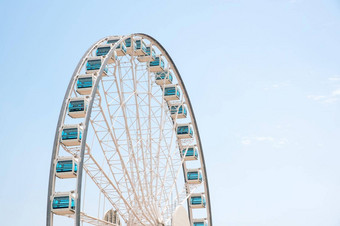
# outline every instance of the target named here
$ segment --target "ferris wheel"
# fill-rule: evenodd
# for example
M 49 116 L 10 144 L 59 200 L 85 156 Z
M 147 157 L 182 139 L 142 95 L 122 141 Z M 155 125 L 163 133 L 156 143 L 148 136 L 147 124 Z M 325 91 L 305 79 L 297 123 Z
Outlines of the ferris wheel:
M 48 192 L 46 226 L 58 225 L 65 219 L 75 225 L 131 225 L 212 226 L 212 221 L 207 174 L 199 133 L 191 103 L 180 74 L 170 56 L 160 43 L 149 35 L 139 33 L 130 35 L 106 37 L 93 44 L 86 52 L 77 65 L 67 89 L 58 120 L 52 154 Z

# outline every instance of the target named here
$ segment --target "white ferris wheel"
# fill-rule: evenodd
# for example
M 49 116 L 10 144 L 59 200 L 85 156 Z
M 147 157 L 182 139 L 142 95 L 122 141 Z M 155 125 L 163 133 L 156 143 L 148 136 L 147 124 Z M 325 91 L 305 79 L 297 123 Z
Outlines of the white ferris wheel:
M 192 106 L 179 72 L 171 58 L 161 44 L 149 35 L 139 33 L 125 36 L 111 36 L 101 39 L 90 47 L 78 63 L 67 89 L 58 120 L 52 154 L 48 192 L 46 226 L 66 224 L 63 220 L 77 226 L 84 225 L 131 225 L 211 226 L 212 222 L 208 183 L 202 147 Z

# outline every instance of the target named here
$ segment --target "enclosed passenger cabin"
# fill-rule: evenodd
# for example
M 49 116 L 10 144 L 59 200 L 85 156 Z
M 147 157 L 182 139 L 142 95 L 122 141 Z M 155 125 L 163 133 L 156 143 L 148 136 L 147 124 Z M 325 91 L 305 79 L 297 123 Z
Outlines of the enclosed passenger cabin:
M 198 150 L 196 146 L 190 146 L 190 147 L 183 149 L 182 148 L 181 154 L 183 158 L 184 156 L 184 160 L 188 161 L 193 160 L 197 160 L 198 158 Z
M 156 84 L 161 85 L 171 84 L 173 80 L 173 76 L 171 72 L 167 70 L 163 72 L 156 72 L 155 75 L 155 80 Z
M 150 43 L 150 45 L 146 47 L 146 55 L 144 56 L 140 56 L 136 59 L 138 59 L 138 61 L 143 62 L 147 62 L 155 60 L 156 56 L 156 53 L 152 45 Z
M 128 38 L 125 40 L 126 52 L 126 53 L 132 55 L 130 54 L 134 53 L 134 51 L 136 48 L 136 44 L 134 39 Z
M 190 200 L 189 204 L 191 208 L 205 208 L 206 204 L 206 200 L 204 194 L 200 193 L 195 193 L 197 194 L 193 194 L 190 196 Z
M 187 110 L 184 104 L 174 104 L 169 106 L 170 110 L 171 117 L 174 119 L 177 118 L 186 118 L 187 116 Z
M 147 55 L 147 48 L 145 42 L 144 43 L 143 39 L 137 39 L 135 42 L 136 46 L 135 51 L 135 55 L 139 56 L 143 56 Z
M 186 175 L 187 177 L 186 178 L 188 183 L 191 184 L 198 184 L 202 183 L 202 175 L 201 170 L 197 169 L 189 169 L 191 170 L 187 170 L 187 175 Z
M 74 157 L 70 156 L 71 157 L 60 157 L 57 159 L 56 168 L 56 175 L 57 177 L 62 179 L 69 178 L 73 178 L 77 177 L 78 167 L 78 162 Z
M 117 57 L 118 56 L 124 56 L 126 54 L 127 50 L 126 46 L 124 42 L 123 42 L 119 44 L 118 45 L 116 48 Z M 113 39 L 109 39 L 107 42 L 107 44 L 113 44 L 113 45 L 121 39 L 119 38 L 115 38 Z
M 104 56 L 99 56 L 95 57 L 90 57 L 87 59 L 86 68 L 86 74 L 98 73 L 101 67 L 103 62 L 104 62 Z M 102 76 L 106 76 L 108 72 L 108 68 L 105 65 Z
M 208 226 L 208 223 L 206 219 L 204 218 L 202 219 L 194 219 L 193 222 L 193 226 Z
M 186 138 L 192 138 L 193 136 L 193 128 L 191 124 L 190 123 L 188 124 L 181 124 L 177 125 L 176 129 L 177 137 L 177 138 L 181 139 Z
M 161 55 L 158 55 L 156 56 L 154 61 L 149 62 L 149 68 L 150 72 L 163 72 L 165 69 L 165 65 L 164 60 L 163 60 Z
M 95 78 L 94 75 L 79 75 L 77 79 L 76 89 L 77 93 L 81 94 L 82 95 L 90 95 L 92 91 L 92 88 L 95 82 Z
M 108 54 L 112 47 L 112 44 L 102 44 L 104 45 L 100 45 L 97 49 L 96 52 L 96 56 L 106 56 Z M 117 55 L 115 51 L 114 51 L 111 57 L 109 58 L 108 63 L 114 63 L 117 58 Z
M 68 115 L 72 118 L 84 118 L 86 114 L 88 106 L 89 98 L 89 96 L 85 96 L 81 97 L 71 98 L 69 101 L 68 111 Z
M 164 98 L 166 101 L 173 100 L 179 100 L 180 98 L 180 89 L 178 85 L 167 85 L 161 88 L 164 89 Z
M 75 195 L 74 191 L 70 191 L 72 192 L 55 193 L 53 197 L 52 206 L 52 212 L 58 215 L 65 215 L 74 214 L 75 210 Z
M 83 128 L 82 123 L 78 124 L 72 125 L 64 125 L 62 128 L 61 139 L 61 143 L 65 145 L 66 146 L 73 146 L 80 145 L 81 143 Z

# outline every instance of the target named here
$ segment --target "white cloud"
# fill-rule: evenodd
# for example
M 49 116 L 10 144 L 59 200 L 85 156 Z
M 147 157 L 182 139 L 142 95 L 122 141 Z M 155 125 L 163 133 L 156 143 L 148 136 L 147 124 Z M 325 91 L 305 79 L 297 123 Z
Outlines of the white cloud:
M 255 140 L 260 141 L 272 141 L 275 139 L 272 137 L 254 137 Z
M 288 139 L 284 138 L 277 138 L 269 136 L 253 136 L 251 137 L 243 137 L 241 141 L 242 144 L 246 146 L 248 146 L 252 144 L 259 143 L 267 143 L 271 144 L 274 148 L 280 148 L 288 143 Z
M 331 91 L 332 92 L 327 95 L 308 95 L 307 98 L 316 101 L 330 104 L 338 101 L 339 99 L 340 93 L 340 89 L 338 84 L 334 84 L 337 86 L 335 90 Z M 331 77 L 327 79 L 333 83 L 336 83 L 340 81 L 340 77 L 336 76 L 335 77 Z
M 336 82 L 340 81 L 340 77 L 338 76 L 333 76 L 335 77 L 331 77 L 327 79 L 332 82 Z
M 320 95 L 308 95 L 307 98 L 317 101 L 324 100 L 322 99 L 326 98 L 326 96 Z
M 336 89 L 338 90 L 334 90 L 332 93 L 332 96 L 336 96 L 340 95 L 340 89 Z
M 337 93 L 331 92 L 333 93 L 327 96 L 321 95 L 310 95 L 306 97 L 315 101 L 326 103 L 330 104 L 335 102 L 339 100 L 340 99 L 336 97 L 339 95 L 340 95 L 340 90 L 339 93 L 335 92 Z
M 326 103 L 330 103 L 328 104 L 336 102 L 340 99 L 333 97 L 329 98 L 328 98 L 323 101 Z
M 280 83 L 275 83 L 268 86 L 263 89 L 268 90 L 276 89 L 289 86 L 289 82 L 282 82 Z
M 249 139 L 242 139 L 241 143 L 244 145 L 248 145 L 251 144 L 251 140 Z

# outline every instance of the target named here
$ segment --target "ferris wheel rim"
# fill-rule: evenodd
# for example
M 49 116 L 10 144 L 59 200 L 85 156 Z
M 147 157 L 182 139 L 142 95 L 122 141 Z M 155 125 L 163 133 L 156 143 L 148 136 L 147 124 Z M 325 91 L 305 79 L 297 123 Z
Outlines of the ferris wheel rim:
M 65 114 L 64 113 L 67 105 L 65 104 L 71 91 L 73 82 L 77 76 L 79 71 L 79 69 L 88 55 L 94 47 L 107 38 L 107 37 L 100 39 L 87 49 L 87 50 L 83 55 L 77 65 L 72 75 L 63 99 L 62 106 L 59 115 L 54 139 L 53 148 L 51 159 L 49 178 L 48 192 L 47 203 L 47 210 L 46 219 L 47 225 L 49 225 L 51 221 L 51 207 L 52 189 L 55 178 L 54 177 L 54 162 L 56 158 L 57 151 L 57 147 L 59 142 L 59 131 L 63 121 L 64 121 Z
M 143 33 L 136 33 L 131 35 L 121 36 L 118 42 L 116 42 L 108 55 L 104 60 L 102 65 L 106 65 L 109 59 L 118 45 L 127 39 L 136 36 L 140 36 L 148 39 L 153 45 L 154 43 L 167 59 L 172 66 L 171 68 L 175 73 L 186 100 L 192 120 L 192 123 L 195 128 L 195 134 L 199 148 L 200 158 L 204 176 L 205 195 L 207 200 L 207 210 L 209 225 L 212 225 L 211 208 L 207 174 L 205 164 L 202 145 L 196 120 L 189 96 L 181 76 L 173 60 L 164 47 L 155 39 L 153 37 Z M 50 177 L 48 193 L 47 223 L 51 221 L 51 206 L 52 186 L 53 182 L 52 179 L 54 171 L 54 163 L 56 156 L 58 147 L 60 129 L 65 118 L 65 114 L 67 107 L 67 100 L 72 91 L 72 86 L 80 70 L 90 53 L 102 42 L 113 36 L 108 36 L 101 39 L 91 46 L 85 53 L 75 69 L 70 81 L 64 98 L 57 125 L 51 162 Z M 101 67 L 98 74 L 95 84 L 93 88 L 94 90 L 91 94 L 88 110 L 85 117 L 84 123 L 83 138 L 81 142 L 80 155 L 79 169 L 77 181 L 77 191 L 78 197 L 76 200 L 77 203 L 76 208 L 76 226 L 80 219 L 80 211 L 82 180 L 84 157 L 86 146 L 87 133 L 95 96 L 98 84 L 102 79 L 102 74 L 105 67 Z

